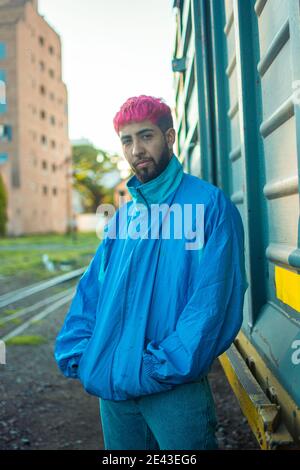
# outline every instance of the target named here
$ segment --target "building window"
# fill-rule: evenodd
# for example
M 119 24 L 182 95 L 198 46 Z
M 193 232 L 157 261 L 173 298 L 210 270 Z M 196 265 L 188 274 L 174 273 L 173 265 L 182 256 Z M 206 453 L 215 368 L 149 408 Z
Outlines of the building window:
M 51 140 L 51 148 L 54 148 L 52 149 L 56 148 L 56 142 L 53 140 Z
M 45 65 L 43 61 L 40 61 L 39 64 L 40 70 L 43 71 L 45 70 Z
M 41 141 L 42 145 L 46 146 L 47 144 L 47 137 L 44 135 L 41 136 Z
M 42 168 L 43 170 L 47 170 L 47 161 L 43 160 L 42 163 Z
M 20 172 L 18 168 L 12 168 L 11 175 L 11 181 L 12 187 L 16 188 L 20 188 L 21 186 L 20 176 Z
M 44 38 L 41 36 L 39 36 L 39 40 L 38 38 L 39 42 L 39 44 L 42 46 L 44 46 L 45 42 Z
M 43 186 L 43 194 L 46 195 L 48 194 L 48 187 L 47 186 Z
M 46 112 L 43 110 L 41 110 L 40 113 L 40 118 L 43 120 L 47 119 L 46 118 Z
M 56 171 L 56 165 L 54 162 L 52 165 L 52 170 L 54 174 Z
M 0 142 L 8 142 L 12 141 L 12 127 L 9 125 L 0 124 Z
M 6 59 L 6 43 L 2 42 L 0 42 L 0 60 L 2 60 Z
M 57 194 L 57 188 L 55 187 L 53 187 L 52 191 L 54 196 L 58 195 Z
M 51 101 L 54 101 L 55 97 L 53 92 L 50 92 L 49 96 Z
M 44 95 L 46 94 L 46 90 L 44 85 L 41 85 L 40 88 L 40 92 L 43 96 Z
M 30 182 L 29 186 L 32 190 L 33 192 L 37 192 L 37 183 L 35 182 Z
M 52 78 L 54 78 L 55 74 L 54 75 L 54 70 L 53 69 L 49 69 L 49 76 Z
M 55 118 L 56 117 L 52 116 L 50 118 L 50 123 L 53 125 L 55 125 Z
M 50 54 L 53 55 L 54 54 L 54 50 L 53 46 L 49 46 L 49 50 L 48 48 Z

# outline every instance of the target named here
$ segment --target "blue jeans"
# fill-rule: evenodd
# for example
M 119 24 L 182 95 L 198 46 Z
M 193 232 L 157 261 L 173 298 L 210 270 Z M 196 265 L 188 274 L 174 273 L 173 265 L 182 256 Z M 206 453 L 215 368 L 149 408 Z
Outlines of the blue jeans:
M 179 385 L 169 391 L 157 393 L 123 401 L 115 401 L 100 399 L 100 411 L 105 449 L 110 450 L 193 450 L 218 449 L 215 433 L 217 423 L 216 419 L 214 402 L 207 376 L 205 376 L 195 382 Z

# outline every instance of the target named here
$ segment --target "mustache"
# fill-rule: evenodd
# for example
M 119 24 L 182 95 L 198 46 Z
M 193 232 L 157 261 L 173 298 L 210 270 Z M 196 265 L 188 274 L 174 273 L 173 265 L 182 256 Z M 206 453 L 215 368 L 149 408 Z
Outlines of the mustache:
M 140 163 L 149 162 L 153 161 L 153 159 L 151 158 L 145 158 L 137 160 L 133 163 L 134 168 L 136 168 Z

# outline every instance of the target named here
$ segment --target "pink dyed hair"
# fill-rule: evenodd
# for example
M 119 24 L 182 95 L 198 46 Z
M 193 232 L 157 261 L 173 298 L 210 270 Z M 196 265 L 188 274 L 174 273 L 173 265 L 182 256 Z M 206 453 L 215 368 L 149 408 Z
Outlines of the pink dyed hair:
M 121 107 L 113 119 L 114 128 L 118 134 L 122 127 L 133 122 L 141 122 L 145 120 L 149 120 L 160 128 L 164 132 L 168 129 L 173 127 L 173 121 L 170 107 L 164 102 L 162 98 L 158 98 L 150 96 L 143 95 L 129 98 Z

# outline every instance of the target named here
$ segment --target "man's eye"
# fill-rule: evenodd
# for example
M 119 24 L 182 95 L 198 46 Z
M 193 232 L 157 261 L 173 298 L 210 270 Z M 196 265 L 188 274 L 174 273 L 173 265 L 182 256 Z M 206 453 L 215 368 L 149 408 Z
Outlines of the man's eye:
M 143 137 L 144 138 L 147 140 L 151 138 L 152 136 L 152 134 L 144 134 Z

